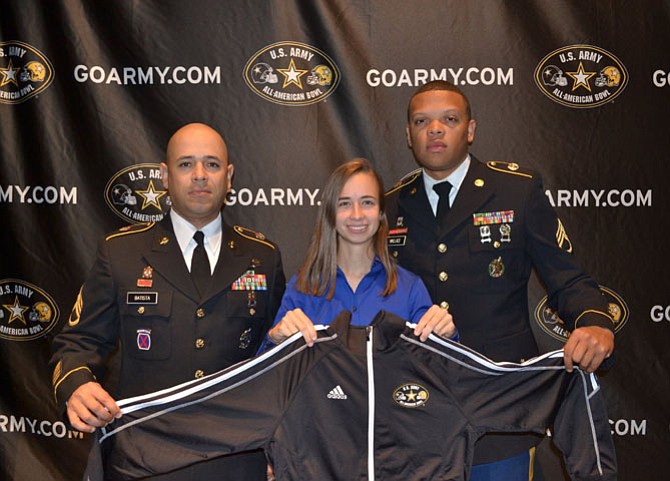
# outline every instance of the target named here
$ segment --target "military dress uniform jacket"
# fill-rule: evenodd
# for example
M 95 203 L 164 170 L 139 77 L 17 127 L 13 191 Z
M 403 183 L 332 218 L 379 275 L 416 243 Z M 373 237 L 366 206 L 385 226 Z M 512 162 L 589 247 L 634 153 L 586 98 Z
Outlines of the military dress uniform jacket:
M 274 465 L 276 480 L 335 481 L 375 480 L 392 481 L 464 481 L 468 476 L 474 440 L 486 431 L 535 430 L 541 432 L 551 424 L 554 442 L 563 453 L 573 481 L 615 481 L 616 461 L 606 408 L 597 377 L 577 369 L 568 374 L 564 367 L 562 351 L 555 351 L 520 364 L 494 363 L 462 345 L 431 334 L 425 343 L 412 333 L 415 325 L 382 310 L 368 326 L 352 326 L 350 311 L 344 311 L 328 326 L 316 326 L 318 338 L 310 349 L 299 332 L 267 353 L 211 376 L 155 393 L 118 402 L 125 415 L 101 430 L 89 458 L 86 481 L 135 479 L 202 459 L 264 445 Z M 259 394 L 266 402 L 257 402 Z
M 173 230 L 171 221 L 168 215 L 161 223 L 128 227 L 108 236 L 100 242 L 95 263 L 79 294 L 68 323 L 54 340 L 52 360 L 54 392 L 59 405 L 65 412 L 65 403 L 76 389 L 85 382 L 104 379 L 107 357 L 119 346 L 120 369 L 110 377 L 119 379 L 110 393 L 115 399 L 147 393 L 220 370 L 254 355 L 272 322 L 285 288 L 285 282 L 279 250 L 259 233 L 223 224 L 221 251 L 206 294 L 201 298 L 192 280 Z M 255 464 L 265 464 L 262 454 L 256 457 Z M 192 479 L 176 477 L 168 479 Z
M 494 360 L 518 362 L 538 355 L 538 350 L 530 325 L 527 288 L 533 266 L 548 290 L 548 305 L 557 310 L 568 329 L 593 325 L 613 329 L 612 319 L 608 314 L 608 305 L 595 280 L 584 273 L 573 254 L 569 238 L 545 194 L 540 176 L 510 163 L 502 162 L 481 163 L 472 156 L 470 166 L 447 217 L 446 224 L 439 228 L 429 203 L 420 170 L 408 175 L 387 193 L 386 201 L 390 232 L 388 243 L 391 253 L 399 264 L 422 277 L 434 303 L 448 307 L 459 330 L 461 342 Z M 506 439 L 478 451 L 476 463 L 489 462 L 517 454 L 533 443 L 527 441 L 520 446 Z

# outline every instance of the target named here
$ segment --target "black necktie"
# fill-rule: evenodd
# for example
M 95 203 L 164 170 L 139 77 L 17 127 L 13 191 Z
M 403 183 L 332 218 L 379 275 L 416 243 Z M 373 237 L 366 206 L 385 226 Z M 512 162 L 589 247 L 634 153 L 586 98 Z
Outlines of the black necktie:
M 193 236 L 197 243 L 193 253 L 191 265 L 191 276 L 201 296 L 205 293 L 206 289 L 211 277 L 211 272 L 208 257 L 204 245 L 204 235 L 202 231 L 197 231 Z
M 437 208 L 436 217 L 440 226 L 444 225 L 448 212 L 450 208 L 449 201 L 449 195 L 452 185 L 447 181 L 434 184 L 433 189 L 439 196 L 439 200 Z

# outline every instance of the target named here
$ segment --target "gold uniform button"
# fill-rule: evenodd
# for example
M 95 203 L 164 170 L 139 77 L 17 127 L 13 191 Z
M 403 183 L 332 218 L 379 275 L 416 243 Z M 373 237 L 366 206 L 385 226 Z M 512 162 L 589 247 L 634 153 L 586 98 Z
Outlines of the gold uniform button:
M 448 275 L 445 271 L 443 271 L 439 273 L 438 277 L 441 282 L 446 282 L 449 276 Z
M 449 303 L 447 301 L 443 301 L 439 304 L 442 309 L 448 309 L 449 307 Z
M 145 311 L 145 307 L 143 306 L 139 306 L 137 310 L 138 314 L 143 315 Z
M 443 243 L 439 243 L 441 244 L 438 244 L 437 249 L 439 253 L 445 253 L 447 250 L 447 245 Z
M 501 245 L 499 241 L 497 239 L 495 242 L 494 240 L 493 247 L 497 249 L 500 248 Z
M 197 339 L 195 343 L 195 347 L 199 349 L 203 348 L 205 346 L 205 342 L 203 339 L 199 338 L 200 339 Z
M 397 251 L 393 251 L 392 255 L 393 255 L 394 258 L 397 258 L 398 257 L 398 253 Z
M 196 316 L 199 318 L 203 318 L 205 316 L 205 312 L 204 309 L 200 308 L 198 308 L 196 312 Z
M 194 377 L 197 379 L 204 377 L 204 371 L 199 369 L 195 371 Z

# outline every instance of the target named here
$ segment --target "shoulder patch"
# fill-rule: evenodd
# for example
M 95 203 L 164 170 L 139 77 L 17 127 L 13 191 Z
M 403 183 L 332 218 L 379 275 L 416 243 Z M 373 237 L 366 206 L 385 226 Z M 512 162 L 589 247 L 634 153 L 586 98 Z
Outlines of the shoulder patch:
M 150 223 L 144 223 L 128 225 L 122 227 L 115 232 L 108 235 L 104 240 L 108 241 L 114 238 L 123 236 L 128 235 L 144 232 L 152 228 L 155 224 L 155 221 Z
M 259 232 L 236 225 L 232 228 L 241 236 L 246 238 L 266 245 L 275 250 L 275 247 L 271 242 L 267 241 L 265 235 Z
M 384 195 L 388 195 L 402 188 L 416 180 L 421 174 L 422 170 L 420 167 L 406 174 L 389 190 Z
M 499 172 L 515 175 L 528 178 L 533 178 L 533 174 L 528 171 L 522 171 L 521 167 L 517 163 L 498 161 L 490 161 L 485 164 L 490 169 Z

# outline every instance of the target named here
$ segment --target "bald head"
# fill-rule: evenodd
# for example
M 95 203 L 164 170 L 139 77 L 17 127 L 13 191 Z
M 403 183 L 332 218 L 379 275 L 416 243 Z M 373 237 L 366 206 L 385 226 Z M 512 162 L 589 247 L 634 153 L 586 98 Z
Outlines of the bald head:
M 217 218 L 225 201 L 225 196 L 230 189 L 234 170 L 232 164 L 228 163 L 227 147 L 221 135 L 209 126 L 199 123 L 191 123 L 180 128 L 173 134 L 168 143 L 165 162 L 161 164 L 161 170 L 163 185 L 168 190 L 173 209 L 198 229 Z
M 194 149 L 201 149 L 206 146 L 211 154 L 216 154 L 222 160 L 227 162 L 227 147 L 225 141 L 219 133 L 208 125 L 200 123 L 192 123 L 184 125 L 173 134 L 168 142 L 166 156 L 168 164 L 172 160 L 177 159 L 184 151 L 188 152 Z

